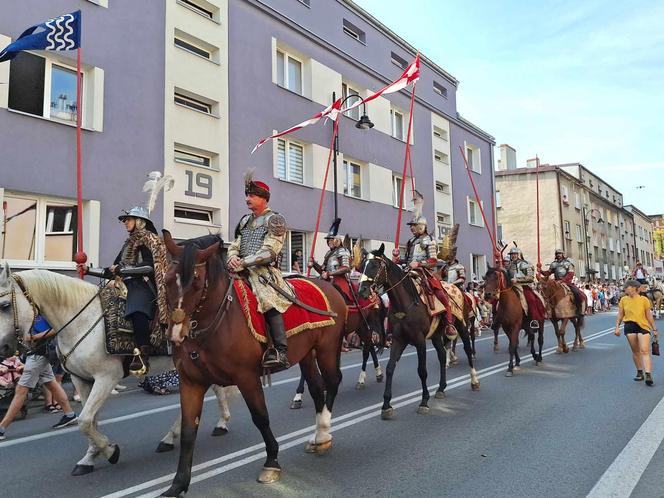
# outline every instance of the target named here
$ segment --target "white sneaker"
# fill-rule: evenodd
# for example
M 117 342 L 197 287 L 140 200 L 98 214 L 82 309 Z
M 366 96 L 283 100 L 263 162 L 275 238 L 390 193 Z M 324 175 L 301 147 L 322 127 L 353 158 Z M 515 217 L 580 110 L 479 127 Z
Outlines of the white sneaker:
M 73 401 L 81 403 L 81 398 L 79 394 L 77 393 L 75 393 L 72 398 L 73 400 Z
M 121 384 L 117 384 L 115 387 L 116 390 L 121 391 L 125 391 L 127 388 L 127 386 Z
M 111 395 L 115 395 L 119 394 L 119 391 L 118 390 L 114 388 L 113 390 L 112 388 Z

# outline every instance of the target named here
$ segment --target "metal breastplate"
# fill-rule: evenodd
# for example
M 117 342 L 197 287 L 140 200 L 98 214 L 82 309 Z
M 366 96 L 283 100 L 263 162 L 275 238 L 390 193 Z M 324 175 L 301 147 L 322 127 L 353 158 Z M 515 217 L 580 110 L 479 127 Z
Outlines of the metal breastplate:
M 411 245 L 408 261 L 408 263 L 414 262 L 420 262 L 428 260 L 428 246 L 431 242 L 430 236 L 425 235 L 414 239 Z
M 448 268 L 447 279 L 448 283 L 452 283 L 461 278 L 464 269 L 462 265 L 458 264 L 454 264 Z
M 557 279 L 561 279 L 565 277 L 568 271 L 567 266 L 563 263 L 565 262 L 559 262 L 555 261 L 550 265 L 550 269 L 552 269 L 555 277 Z
M 324 270 L 328 272 L 334 272 L 339 269 L 340 265 L 338 254 L 338 249 L 332 250 L 334 251 L 329 251 L 325 258 L 324 265 Z
M 513 278 L 519 279 L 528 278 L 528 264 L 522 261 L 518 261 L 518 262 L 510 264 L 509 270 Z
M 265 238 L 268 232 L 267 218 L 260 217 L 255 219 L 250 219 L 240 230 L 241 239 L 240 244 L 240 257 L 243 258 L 256 254 L 262 246 Z

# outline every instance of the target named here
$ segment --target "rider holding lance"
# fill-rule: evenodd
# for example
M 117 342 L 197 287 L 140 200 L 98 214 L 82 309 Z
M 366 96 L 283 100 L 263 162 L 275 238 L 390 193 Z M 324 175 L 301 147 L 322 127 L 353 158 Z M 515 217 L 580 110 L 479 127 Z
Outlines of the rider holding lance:
M 582 315 L 582 303 L 585 298 L 581 293 L 577 286 L 572 281 L 575 273 L 574 270 L 575 268 L 573 263 L 569 259 L 565 257 L 565 252 L 561 249 L 555 249 L 555 258 L 553 262 L 549 264 L 549 269 L 540 272 L 542 276 L 547 277 L 553 273 L 555 280 L 565 283 L 570 289 L 573 295 L 577 310 L 577 315 Z
M 284 280 L 276 262 L 284 244 L 286 235 L 286 222 L 283 216 L 269 208 L 270 190 L 268 185 L 260 181 L 253 181 L 253 171 L 249 170 L 245 176 L 245 188 L 246 204 L 251 213 L 242 217 L 235 230 L 235 239 L 230 245 L 228 251 L 228 266 L 231 271 L 245 275 L 258 301 L 258 311 L 264 314 L 269 326 L 269 332 L 274 346 L 267 349 L 263 357 L 263 367 L 275 370 L 288 368 L 287 343 L 284 323 L 282 315 L 291 304 L 277 289 L 289 295 L 293 293 Z
M 454 258 L 453 263 L 449 266 L 443 269 L 441 273 L 445 278 L 447 282 L 451 284 L 457 286 L 463 293 L 463 286 L 466 282 L 466 278 L 465 267 L 457 260 L 459 259 Z
M 332 281 L 336 286 L 343 290 L 345 295 L 349 294 L 348 289 L 347 276 L 351 271 L 350 261 L 351 257 L 350 251 L 343 246 L 341 237 L 338 232 L 341 221 L 338 217 L 333 223 L 325 239 L 326 239 L 329 249 L 325 255 L 322 265 L 318 264 L 312 256 L 310 259 L 309 266 L 317 271 L 323 279 Z
M 518 247 L 513 247 L 509 252 L 509 263 L 507 268 L 511 276 L 511 281 L 516 288 L 522 291 L 527 304 L 528 312 L 527 314 L 531 321 L 530 328 L 535 329 L 539 328 L 539 321 L 545 320 L 546 316 L 546 310 L 541 300 L 532 286 L 535 274 L 533 265 L 524 259 L 522 252 Z

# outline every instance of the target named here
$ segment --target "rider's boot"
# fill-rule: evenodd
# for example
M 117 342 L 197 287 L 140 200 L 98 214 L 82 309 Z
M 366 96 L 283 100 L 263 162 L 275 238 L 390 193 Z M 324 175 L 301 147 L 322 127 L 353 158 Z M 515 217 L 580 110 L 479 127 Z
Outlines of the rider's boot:
M 454 325 L 454 317 L 451 308 L 449 297 L 445 291 L 441 289 L 434 289 L 434 293 L 437 298 L 442 302 L 445 308 L 446 312 L 446 316 L 447 324 L 445 328 L 445 335 L 448 340 L 452 341 L 458 337 L 458 333 Z
M 269 332 L 272 339 L 273 346 L 267 348 L 263 356 L 262 364 L 263 368 L 275 371 L 286 369 L 290 367 L 287 356 L 287 341 L 284 323 L 282 314 L 275 309 L 271 309 L 264 314 L 266 318 L 269 326 Z
M 149 371 L 149 358 L 151 350 L 151 345 L 144 345 L 139 348 L 134 349 L 134 356 L 130 365 L 129 366 L 129 372 L 131 375 L 138 376 L 146 375 Z

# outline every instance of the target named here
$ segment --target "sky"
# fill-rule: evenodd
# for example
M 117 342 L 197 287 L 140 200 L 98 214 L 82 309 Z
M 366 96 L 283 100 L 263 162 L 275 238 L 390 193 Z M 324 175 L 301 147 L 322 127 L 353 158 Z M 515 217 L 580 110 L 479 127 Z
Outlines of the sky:
M 581 163 L 623 194 L 625 204 L 634 204 L 647 214 L 664 213 L 664 5 L 664 1 L 546 0 L 411 0 L 407 2 L 392 0 L 354 0 L 363 8 L 458 79 L 457 106 L 459 113 L 495 137 L 497 146 L 506 142 L 517 150 L 517 166 L 524 166 L 527 159 L 539 155 L 542 164 Z

